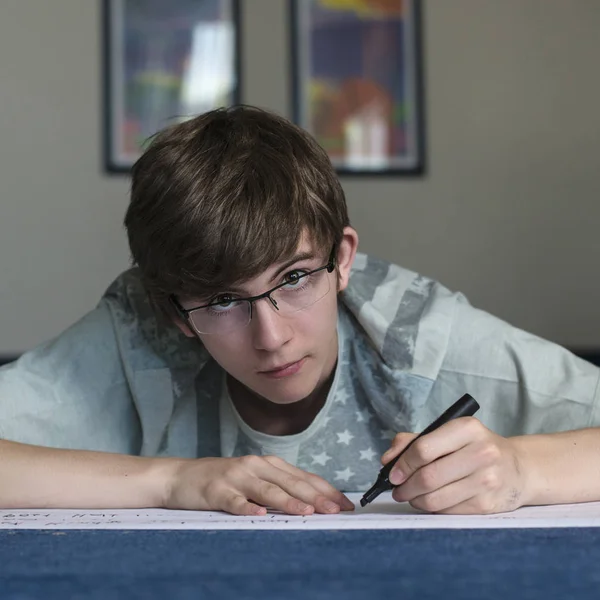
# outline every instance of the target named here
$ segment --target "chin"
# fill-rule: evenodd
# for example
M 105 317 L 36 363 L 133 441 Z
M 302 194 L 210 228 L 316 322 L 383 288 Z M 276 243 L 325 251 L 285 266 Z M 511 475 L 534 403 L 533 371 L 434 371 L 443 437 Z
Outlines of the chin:
M 314 386 L 307 386 L 305 380 L 302 385 L 276 386 L 261 386 L 262 390 L 255 390 L 262 396 L 269 401 L 275 404 L 282 405 L 292 404 L 301 401 L 310 395 L 314 389 Z

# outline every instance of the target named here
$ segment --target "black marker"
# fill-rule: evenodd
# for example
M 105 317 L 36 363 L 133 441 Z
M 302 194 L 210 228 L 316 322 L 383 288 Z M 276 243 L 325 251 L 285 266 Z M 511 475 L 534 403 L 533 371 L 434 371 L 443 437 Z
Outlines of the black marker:
M 392 460 L 381 469 L 375 484 L 364 495 L 360 502 L 362 508 L 373 501 L 378 495 L 395 487 L 389 480 L 389 476 L 392 469 L 398 460 L 415 441 L 421 437 L 437 429 L 451 420 L 465 416 L 471 416 L 475 414 L 480 407 L 476 400 L 468 394 L 465 394 L 439 417 L 408 444 L 397 457 Z

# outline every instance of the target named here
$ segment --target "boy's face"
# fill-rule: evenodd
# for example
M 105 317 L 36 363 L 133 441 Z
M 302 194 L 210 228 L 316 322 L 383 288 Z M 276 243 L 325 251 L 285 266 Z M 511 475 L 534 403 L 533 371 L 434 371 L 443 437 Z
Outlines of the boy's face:
M 255 393 L 276 404 L 290 404 L 304 399 L 326 382 L 332 372 L 337 360 L 337 292 L 345 289 L 358 244 L 357 233 L 348 226 L 336 255 L 337 272 L 320 271 L 319 276 L 329 279 L 328 292 L 310 307 L 288 314 L 277 311 L 267 297 L 256 301 L 252 308 L 252 319 L 248 325 L 225 333 L 198 335 L 210 354 L 230 375 Z M 276 263 L 260 276 L 232 290 L 222 290 L 237 297 L 257 296 L 290 278 L 289 272 L 306 272 L 327 264 L 328 256 L 313 252 L 312 244 L 304 237 L 297 250 L 297 255 L 308 253 L 313 256 L 293 262 Z M 187 300 L 179 299 L 187 310 L 206 302 L 206 298 Z M 195 335 L 185 323 L 177 322 L 180 329 L 188 336 Z M 284 264 L 289 265 L 278 274 Z

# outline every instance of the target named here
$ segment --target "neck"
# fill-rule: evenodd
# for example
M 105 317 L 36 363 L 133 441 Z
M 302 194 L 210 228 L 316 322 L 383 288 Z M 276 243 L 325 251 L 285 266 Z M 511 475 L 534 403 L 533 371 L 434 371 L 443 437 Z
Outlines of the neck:
M 307 397 L 292 404 L 281 405 L 272 402 L 257 394 L 235 379 L 227 374 L 227 384 L 232 401 L 236 409 L 246 424 L 255 430 L 267 434 L 280 436 L 297 434 L 308 428 L 324 405 L 335 374 L 335 364 L 330 376 Z

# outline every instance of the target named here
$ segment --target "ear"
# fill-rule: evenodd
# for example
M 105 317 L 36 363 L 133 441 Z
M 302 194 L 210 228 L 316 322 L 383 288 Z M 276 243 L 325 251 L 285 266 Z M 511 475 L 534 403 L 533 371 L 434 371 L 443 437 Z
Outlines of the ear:
M 191 338 L 197 337 L 194 332 L 190 329 L 186 322 L 184 322 L 179 316 L 175 316 L 171 319 L 176 326 L 186 337 Z
M 337 251 L 336 263 L 338 272 L 338 291 L 343 291 L 348 285 L 351 268 L 355 258 L 358 247 L 358 234 L 354 228 L 349 226 L 344 228 L 342 240 Z

